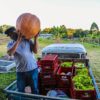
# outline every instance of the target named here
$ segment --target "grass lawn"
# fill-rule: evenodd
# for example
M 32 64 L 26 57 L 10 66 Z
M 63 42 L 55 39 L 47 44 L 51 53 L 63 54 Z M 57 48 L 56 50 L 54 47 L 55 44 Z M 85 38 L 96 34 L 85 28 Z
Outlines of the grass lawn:
M 6 45 L 8 44 L 4 44 L 0 45 L 0 57 L 5 55 L 7 50 L 7 49 Z
M 7 73 L 0 73 L 0 88 L 2 89 L 6 88 L 6 86 L 13 82 L 16 78 L 16 73 L 14 72 L 11 72 Z
M 91 44 L 85 43 L 80 43 L 84 45 L 87 51 L 88 57 L 90 59 L 90 63 L 94 74 L 96 78 L 99 78 L 100 76 L 99 72 L 100 74 L 100 46 L 95 46 Z M 4 75 L 4 74 L 1 75 L 0 73 L 0 85 L 4 85 L 2 84 L 7 81 L 7 82 L 3 88 L 8 85 L 12 81 L 16 79 L 15 73 L 11 74 L 8 74 L 6 77 Z M 39 42 L 39 50 L 38 48 L 39 52 L 40 53 L 36 54 L 36 58 L 37 57 L 41 55 L 41 52 L 42 48 L 50 44 L 55 43 L 56 43 L 55 40 L 47 39 L 41 39 L 40 37 Z M 0 41 L 0 57 L 6 54 L 6 46 L 9 39 L 10 38 L 6 38 L 4 35 L 3 37 L 3 41 L 4 41 L 3 43 L 1 38 Z M 66 40 L 62 40 L 61 43 L 74 43 L 77 41 Z M 4 79 L 3 77 L 5 77 L 5 78 L 6 79 L 8 80 L 3 80 Z M 2 95 L 1 92 L 0 94 Z M 2 79 L 2 82 L 1 81 Z
M 8 41 L 10 40 L 8 37 L 2 34 L 0 34 L 0 57 L 6 54 L 7 48 L 6 46 Z

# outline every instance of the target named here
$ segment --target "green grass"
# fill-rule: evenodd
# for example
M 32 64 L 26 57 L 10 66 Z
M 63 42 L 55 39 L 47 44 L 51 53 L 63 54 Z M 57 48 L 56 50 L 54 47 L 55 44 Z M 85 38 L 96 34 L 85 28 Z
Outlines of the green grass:
M 9 85 L 15 80 L 16 80 L 16 73 L 14 72 L 11 72 L 7 73 L 0 73 L 0 100 L 6 100 L 6 96 L 4 92 L 3 94 L 3 89 L 7 87 Z
M 0 34 L 0 57 L 6 54 L 7 48 L 6 46 L 8 41 L 11 39 L 3 34 Z
M 16 79 L 16 73 L 14 72 L 11 72 L 7 73 L 0 73 L 0 88 L 3 89 L 11 83 Z
M 53 43 L 54 43 L 54 40 L 49 39 L 45 39 L 39 38 L 38 41 L 38 48 L 39 46 L 38 50 L 38 54 L 35 54 L 36 58 L 41 56 L 41 51 L 43 47 L 44 49 L 44 47 Z
M 6 94 L 4 94 L 4 92 L 1 88 L 0 90 L 0 100 L 8 100 L 6 98 Z
M 4 44 L 8 42 L 10 39 L 10 38 L 3 34 L 0 34 L 0 44 Z
M 4 56 L 5 55 L 7 51 L 7 47 L 5 46 L 8 44 L 3 44 L 1 45 L 0 46 L 0 57 Z

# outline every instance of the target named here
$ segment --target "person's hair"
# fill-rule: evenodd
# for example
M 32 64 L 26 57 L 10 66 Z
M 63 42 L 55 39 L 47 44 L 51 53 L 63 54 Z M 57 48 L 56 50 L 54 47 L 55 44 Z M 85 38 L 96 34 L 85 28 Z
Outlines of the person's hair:
M 5 34 L 9 36 L 9 34 L 15 31 L 16 31 L 15 27 L 12 27 L 8 28 L 5 32 Z
M 5 34 L 10 37 L 14 40 L 16 41 L 18 37 L 18 35 L 17 35 L 15 27 L 11 27 L 9 28 L 5 31 Z

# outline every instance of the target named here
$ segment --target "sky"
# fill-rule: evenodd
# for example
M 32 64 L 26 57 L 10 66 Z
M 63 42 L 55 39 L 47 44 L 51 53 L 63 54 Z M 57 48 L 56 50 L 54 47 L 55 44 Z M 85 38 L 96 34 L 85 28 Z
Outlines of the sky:
M 95 21 L 100 29 L 100 0 L 0 0 L 0 26 L 4 24 L 16 26 L 16 21 L 19 16 L 23 13 L 27 13 L 26 12 L 34 14 L 40 19 L 41 23 L 41 29 L 48 27 L 50 27 L 64 25 L 68 28 L 75 28 L 90 29 L 91 24 Z

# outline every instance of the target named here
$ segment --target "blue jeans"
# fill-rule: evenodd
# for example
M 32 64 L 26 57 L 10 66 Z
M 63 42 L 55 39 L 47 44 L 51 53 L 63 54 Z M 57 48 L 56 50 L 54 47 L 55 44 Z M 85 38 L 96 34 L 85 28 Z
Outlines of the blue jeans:
M 38 85 L 38 68 L 35 69 L 31 71 L 23 72 L 17 72 L 17 87 L 19 92 L 24 92 L 25 90 L 26 85 L 27 86 L 31 86 L 32 93 L 37 94 L 39 94 Z

